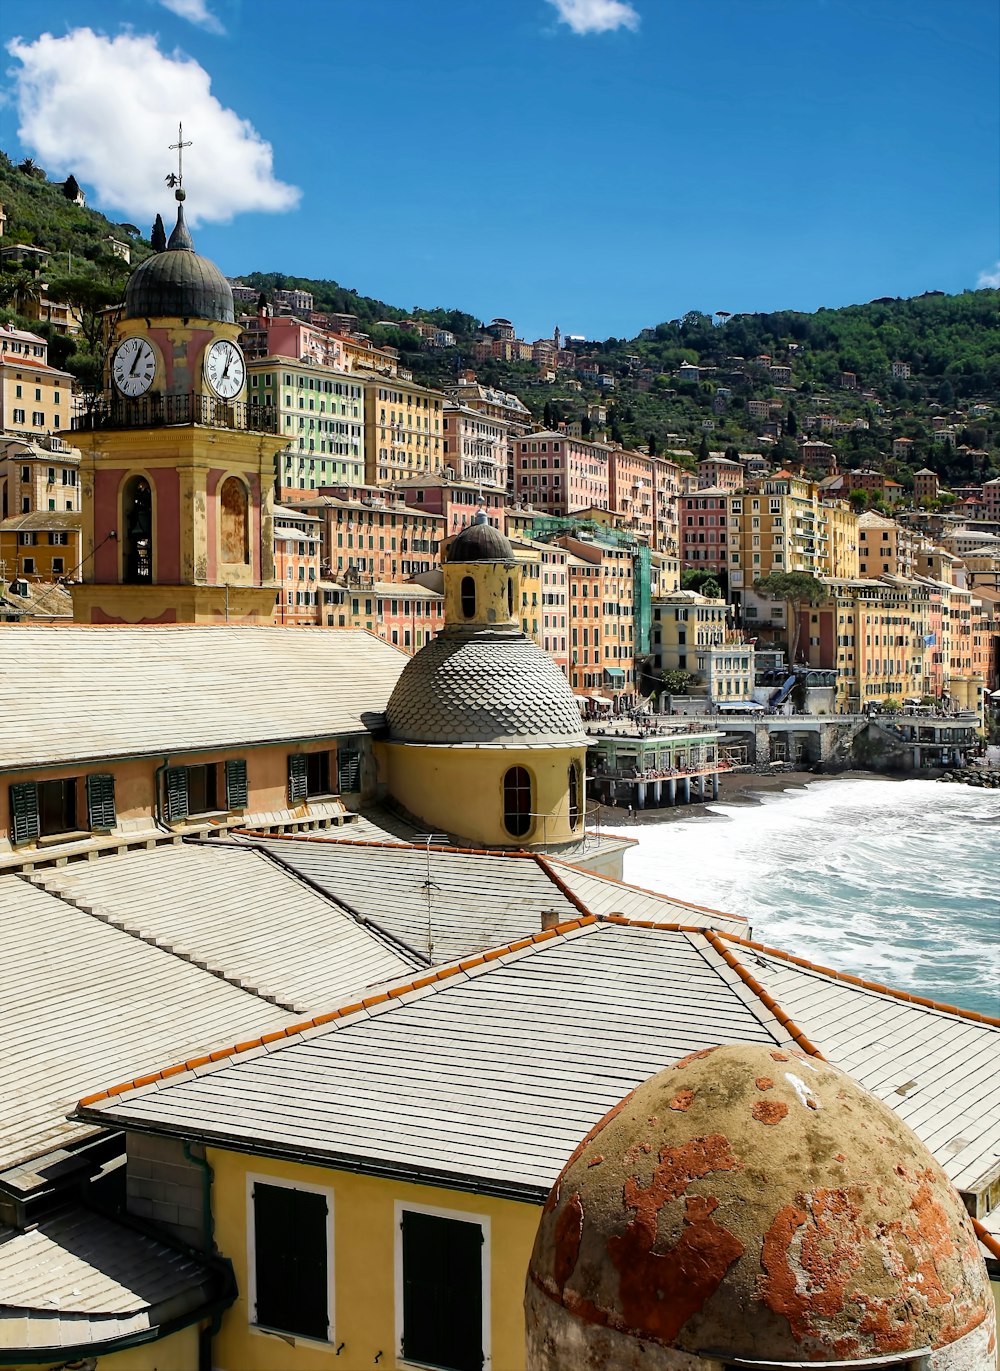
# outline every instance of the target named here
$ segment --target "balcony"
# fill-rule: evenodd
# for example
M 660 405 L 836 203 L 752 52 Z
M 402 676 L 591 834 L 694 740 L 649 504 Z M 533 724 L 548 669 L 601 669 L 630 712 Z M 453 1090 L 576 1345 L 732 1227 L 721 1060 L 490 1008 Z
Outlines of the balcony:
M 137 429 L 197 425 L 251 432 L 278 433 L 278 412 L 274 406 L 222 400 L 209 396 L 190 392 L 177 395 L 150 395 L 135 399 L 103 396 L 90 411 L 74 418 L 72 426 L 75 431 L 88 431 L 110 429 Z

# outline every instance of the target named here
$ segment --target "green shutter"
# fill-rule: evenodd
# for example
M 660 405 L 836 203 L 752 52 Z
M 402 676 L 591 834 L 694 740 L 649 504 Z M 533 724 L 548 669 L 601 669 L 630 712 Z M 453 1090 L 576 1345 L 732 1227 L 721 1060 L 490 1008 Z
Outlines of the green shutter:
M 293 803 L 306 799 L 308 791 L 308 766 L 306 754 L 299 753 L 288 755 L 288 789 L 289 801 Z
M 109 830 L 115 827 L 116 821 L 114 778 L 112 774 L 88 774 L 86 784 L 87 793 L 88 825 L 91 830 Z
M 328 1294 L 327 1237 L 327 1200 L 323 1194 L 257 1183 L 253 1189 L 254 1219 L 255 1308 L 252 1315 L 256 1325 L 302 1336 L 325 1340 L 330 1338 Z
M 226 760 L 225 767 L 226 789 L 226 801 L 227 809 L 246 809 L 248 802 L 247 765 L 245 760 L 241 759 Z
M 39 835 L 39 818 L 37 785 L 28 781 L 27 783 L 13 784 L 9 787 L 14 844 L 20 844 L 37 839 Z
M 360 752 L 352 750 L 348 751 L 338 749 L 337 757 L 338 769 L 338 787 L 339 793 L 344 794 L 354 793 L 360 790 L 360 775 L 361 759 Z
M 403 1304 L 403 1336 L 402 1354 L 405 1359 L 460 1371 L 480 1371 L 483 1364 L 482 1329 L 482 1256 L 483 1234 L 481 1225 L 413 1211 L 402 1212 Z
M 189 812 L 187 768 L 182 767 L 166 769 L 164 780 L 165 802 L 167 822 L 173 822 L 186 818 Z

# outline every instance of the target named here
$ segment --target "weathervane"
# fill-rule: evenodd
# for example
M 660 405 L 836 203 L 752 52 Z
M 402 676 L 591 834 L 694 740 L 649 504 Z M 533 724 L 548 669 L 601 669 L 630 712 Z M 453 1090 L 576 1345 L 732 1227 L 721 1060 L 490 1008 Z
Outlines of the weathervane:
M 168 174 L 165 180 L 169 187 L 174 188 L 177 200 L 184 200 L 182 159 L 184 148 L 192 146 L 192 141 L 183 141 L 183 133 L 182 122 L 178 124 L 178 143 L 169 145 L 170 150 L 178 150 L 178 170 L 176 174 L 172 172 Z

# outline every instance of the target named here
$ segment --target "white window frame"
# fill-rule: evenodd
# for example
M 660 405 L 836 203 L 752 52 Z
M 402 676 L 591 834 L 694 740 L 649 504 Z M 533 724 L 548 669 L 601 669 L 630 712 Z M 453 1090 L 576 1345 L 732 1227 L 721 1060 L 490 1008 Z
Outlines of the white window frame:
M 246 1177 L 245 1212 L 246 1216 L 247 1288 L 247 1317 L 249 1330 L 254 1334 L 270 1338 L 279 1337 L 295 1346 L 300 1345 L 328 1350 L 336 1344 L 335 1266 L 334 1227 L 334 1190 L 330 1187 L 304 1181 L 292 1180 L 269 1174 L 247 1172 Z M 267 1327 L 256 1322 L 256 1275 L 255 1220 L 253 1200 L 253 1188 L 255 1183 L 324 1195 L 327 1201 L 326 1237 L 328 1280 L 329 1335 L 327 1339 L 319 1339 Z
M 482 1331 L 483 1371 L 488 1371 L 492 1366 L 491 1323 L 491 1220 L 489 1215 L 462 1210 L 455 1210 L 396 1199 L 394 1203 L 394 1280 L 395 1348 L 396 1366 L 422 1368 L 429 1364 L 406 1360 L 403 1356 L 404 1315 L 402 1219 L 404 1212 L 420 1213 L 466 1223 L 477 1223 L 482 1231 Z

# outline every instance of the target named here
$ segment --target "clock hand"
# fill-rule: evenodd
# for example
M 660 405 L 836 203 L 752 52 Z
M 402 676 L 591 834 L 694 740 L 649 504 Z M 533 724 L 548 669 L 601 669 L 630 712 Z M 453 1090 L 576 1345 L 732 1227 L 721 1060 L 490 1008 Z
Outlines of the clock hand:
M 141 348 L 137 347 L 135 356 L 129 372 L 130 377 L 135 374 L 135 371 L 141 356 Z

